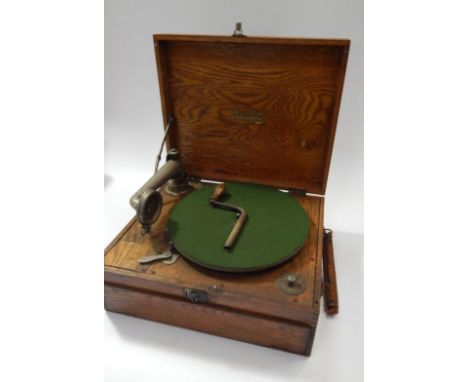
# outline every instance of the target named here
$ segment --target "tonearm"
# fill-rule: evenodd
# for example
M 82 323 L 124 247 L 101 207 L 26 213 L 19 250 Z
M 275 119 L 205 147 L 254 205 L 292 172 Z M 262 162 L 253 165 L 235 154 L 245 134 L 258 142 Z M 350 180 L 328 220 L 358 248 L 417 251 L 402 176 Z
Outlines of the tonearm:
M 168 193 L 174 195 L 181 195 L 185 194 L 191 190 L 186 175 L 185 170 L 179 159 L 179 155 L 177 149 L 170 149 L 167 154 L 165 165 L 159 171 L 158 169 L 162 151 L 167 135 L 169 129 L 173 121 L 171 118 L 166 128 L 162 144 L 158 155 L 154 174 L 130 199 L 130 204 L 136 211 L 137 217 L 145 233 L 149 233 L 151 229 L 151 225 L 157 220 L 161 212 L 163 204 L 161 195 L 158 189 L 167 182 L 165 190 Z

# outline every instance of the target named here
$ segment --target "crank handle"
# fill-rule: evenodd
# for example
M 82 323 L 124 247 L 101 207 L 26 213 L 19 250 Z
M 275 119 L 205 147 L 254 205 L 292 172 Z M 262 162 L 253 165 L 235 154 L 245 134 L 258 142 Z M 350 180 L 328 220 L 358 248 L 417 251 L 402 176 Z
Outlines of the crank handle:
M 231 211 L 236 212 L 237 216 L 237 220 L 226 241 L 223 247 L 227 250 L 230 251 L 242 228 L 247 218 L 247 214 L 245 210 L 241 207 L 220 202 L 219 200 L 227 193 L 227 189 L 225 183 L 221 183 L 216 186 L 210 199 L 210 203 L 216 208 L 220 208 Z

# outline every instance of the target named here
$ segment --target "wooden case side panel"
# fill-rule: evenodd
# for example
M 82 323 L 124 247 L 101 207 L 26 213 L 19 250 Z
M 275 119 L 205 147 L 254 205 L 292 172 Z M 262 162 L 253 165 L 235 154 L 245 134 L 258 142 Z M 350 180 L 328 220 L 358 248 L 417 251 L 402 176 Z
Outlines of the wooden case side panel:
M 166 49 L 164 42 L 154 41 L 155 56 L 157 69 L 158 78 L 163 120 L 164 125 L 164 129 L 165 129 L 173 115 L 172 104 L 169 96 L 168 87 L 168 70 L 167 62 L 164 58 L 166 55 L 165 51 Z M 168 149 L 177 147 L 177 144 L 172 136 L 168 134 L 166 142 L 166 148 Z
M 314 311 L 316 320 L 318 320 L 319 315 L 320 311 L 320 303 L 322 295 L 322 284 L 323 262 L 323 244 L 324 222 L 324 199 L 320 200 L 319 215 L 319 219 L 318 234 L 317 232 L 318 239 L 316 247 L 317 253 L 315 258 L 314 279 Z
M 195 304 L 182 299 L 175 298 L 168 296 L 124 288 L 118 286 L 105 284 L 105 309 L 110 311 L 177 326 L 250 343 L 304 355 L 309 355 L 315 328 L 283 320 L 276 320 L 262 316 L 251 315 L 217 307 L 207 304 Z
M 330 149 L 326 153 L 324 160 L 322 179 L 322 185 L 321 194 L 325 195 L 332 154 L 338 121 L 339 113 L 344 85 L 347 64 L 349 52 L 349 44 L 343 51 L 340 62 L 338 72 L 338 79 L 336 83 L 334 103 L 333 112 L 330 123 L 331 129 L 327 139 L 328 139 L 327 145 Z

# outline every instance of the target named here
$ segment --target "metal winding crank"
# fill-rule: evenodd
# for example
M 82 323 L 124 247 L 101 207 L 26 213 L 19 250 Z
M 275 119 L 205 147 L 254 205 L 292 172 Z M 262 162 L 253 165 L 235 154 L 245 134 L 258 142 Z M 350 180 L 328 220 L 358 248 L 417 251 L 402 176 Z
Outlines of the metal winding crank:
M 216 186 L 211 197 L 209 201 L 212 206 L 216 208 L 220 208 L 231 211 L 235 212 L 237 215 L 237 220 L 224 245 L 224 248 L 228 251 L 230 251 L 234 243 L 239 235 L 241 230 L 244 225 L 247 218 L 247 213 L 243 208 L 229 204 L 220 202 L 220 199 L 227 193 L 227 189 L 225 183 L 221 183 Z

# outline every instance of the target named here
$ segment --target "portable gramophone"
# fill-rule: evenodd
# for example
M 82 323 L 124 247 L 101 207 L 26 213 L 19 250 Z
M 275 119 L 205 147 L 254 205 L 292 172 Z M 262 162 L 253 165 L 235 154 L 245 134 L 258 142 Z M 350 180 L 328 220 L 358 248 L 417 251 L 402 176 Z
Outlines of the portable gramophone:
M 338 304 L 331 232 L 323 228 L 324 198 L 349 48 L 350 40 L 246 37 L 238 24 L 233 36 L 153 35 L 165 131 L 154 174 L 129 200 L 137 214 L 105 250 L 105 309 L 113 311 L 309 356 L 319 315 L 322 290 L 325 296 L 325 309 L 328 314 L 337 314 Z M 166 163 L 158 168 L 164 143 L 167 149 Z

